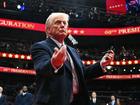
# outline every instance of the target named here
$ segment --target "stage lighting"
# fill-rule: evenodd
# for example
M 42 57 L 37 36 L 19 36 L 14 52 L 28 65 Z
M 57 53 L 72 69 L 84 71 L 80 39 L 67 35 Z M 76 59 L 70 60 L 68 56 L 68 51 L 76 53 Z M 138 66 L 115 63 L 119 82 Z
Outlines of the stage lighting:
M 126 70 L 127 69 L 123 69 L 124 73 Z
M 23 11 L 25 10 L 25 6 L 23 5 L 22 5 L 20 10 Z
M 23 11 L 25 10 L 24 2 L 23 5 L 18 4 L 17 7 L 18 10 Z
M 6 1 L 3 1 L 3 7 L 6 8 L 7 6 L 7 5 Z
M 111 66 L 110 66 L 105 67 L 109 70 L 113 67 Z
M 133 72 L 131 69 L 130 72 Z
M 21 10 L 19 9 L 21 9 L 21 5 L 18 4 L 17 7 L 17 9 Z

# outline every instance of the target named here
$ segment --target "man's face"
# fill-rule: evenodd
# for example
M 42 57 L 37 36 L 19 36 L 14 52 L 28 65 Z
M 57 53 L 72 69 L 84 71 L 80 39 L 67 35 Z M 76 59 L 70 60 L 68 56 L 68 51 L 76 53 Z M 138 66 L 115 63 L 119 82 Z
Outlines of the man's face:
M 92 98 L 96 98 L 96 93 L 94 91 L 92 94 Z
M 111 100 L 115 100 L 115 96 L 111 96 Z
M 64 40 L 65 38 L 68 34 L 68 21 L 65 17 L 61 16 L 56 16 L 58 17 L 54 17 L 51 24 L 47 30 L 47 31 L 54 39 L 59 40 Z
M 4 88 L 0 87 L 0 93 L 2 93 L 3 89 Z
M 27 86 L 23 86 L 23 92 L 27 92 L 28 89 Z

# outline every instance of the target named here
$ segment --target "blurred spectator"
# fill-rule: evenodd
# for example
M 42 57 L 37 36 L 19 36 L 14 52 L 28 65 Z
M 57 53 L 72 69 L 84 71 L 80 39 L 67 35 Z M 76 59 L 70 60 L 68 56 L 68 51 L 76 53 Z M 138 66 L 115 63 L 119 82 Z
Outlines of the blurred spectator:
M 28 90 L 27 86 L 23 86 L 22 90 L 20 90 L 20 93 L 16 96 L 15 105 L 32 105 L 33 99 L 33 95 L 32 94 L 28 92 Z
M 21 40 L 23 41 L 13 40 L 1 40 L 0 43 L 0 51 L 5 52 L 16 53 L 20 53 L 25 54 L 23 53 L 29 54 L 30 53 L 30 49 L 31 43 L 30 41 Z
M 93 91 L 91 95 L 90 105 L 100 105 L 101 103 L 101 102 L 98 98 L 97 100 L 97 95 L 95 91 Z
M 36 89 L 36 82 L 33 82 L 29 87 L 30 92 L 34 94 Z
M 111 101 L 105 105 L 120 105 L 120 103 L 119 99 L 115 99 L 117 98 L 113 95 L 111 95 Z
M 135 15 L 136 14 L 140 12 L 140 5 L 138 1 L 139 0 L 126 0 L 127 8 L 128 13 Z
M 3 87 L 0 86 L 0 105 L 7 105 L 6 97 L 7 96 L 3 95 Z

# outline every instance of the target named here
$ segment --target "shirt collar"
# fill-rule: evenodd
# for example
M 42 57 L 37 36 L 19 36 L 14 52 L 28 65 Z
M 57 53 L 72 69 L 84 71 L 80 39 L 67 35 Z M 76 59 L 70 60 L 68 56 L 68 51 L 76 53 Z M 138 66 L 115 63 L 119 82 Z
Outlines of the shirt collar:
M 92 100 L 94 104 L 96 102 L 96 98 L 94 98 Z
M 56 39 L 55 39 L 51 37 L 50 37 L 57 45 L 59 48 L 63 45 L 65 45 L 64 41 L 63 43 L 58 42 Z
M 22 94 L 23 96 L 27 94 L 27 92 L 23 92 Z
M 113 100 L 112 103 L 113 105 L 115 102 L 115 100 Z

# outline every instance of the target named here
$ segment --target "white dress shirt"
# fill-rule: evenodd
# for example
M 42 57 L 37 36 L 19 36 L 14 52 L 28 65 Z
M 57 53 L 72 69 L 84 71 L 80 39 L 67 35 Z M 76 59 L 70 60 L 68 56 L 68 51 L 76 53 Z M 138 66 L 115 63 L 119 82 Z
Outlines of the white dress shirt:
M 94 98 L 92 99 L 93 103 L 96 103 L 96 98 Z
M 2 97 L 2 93 L 0 93 L 0 99 Z

